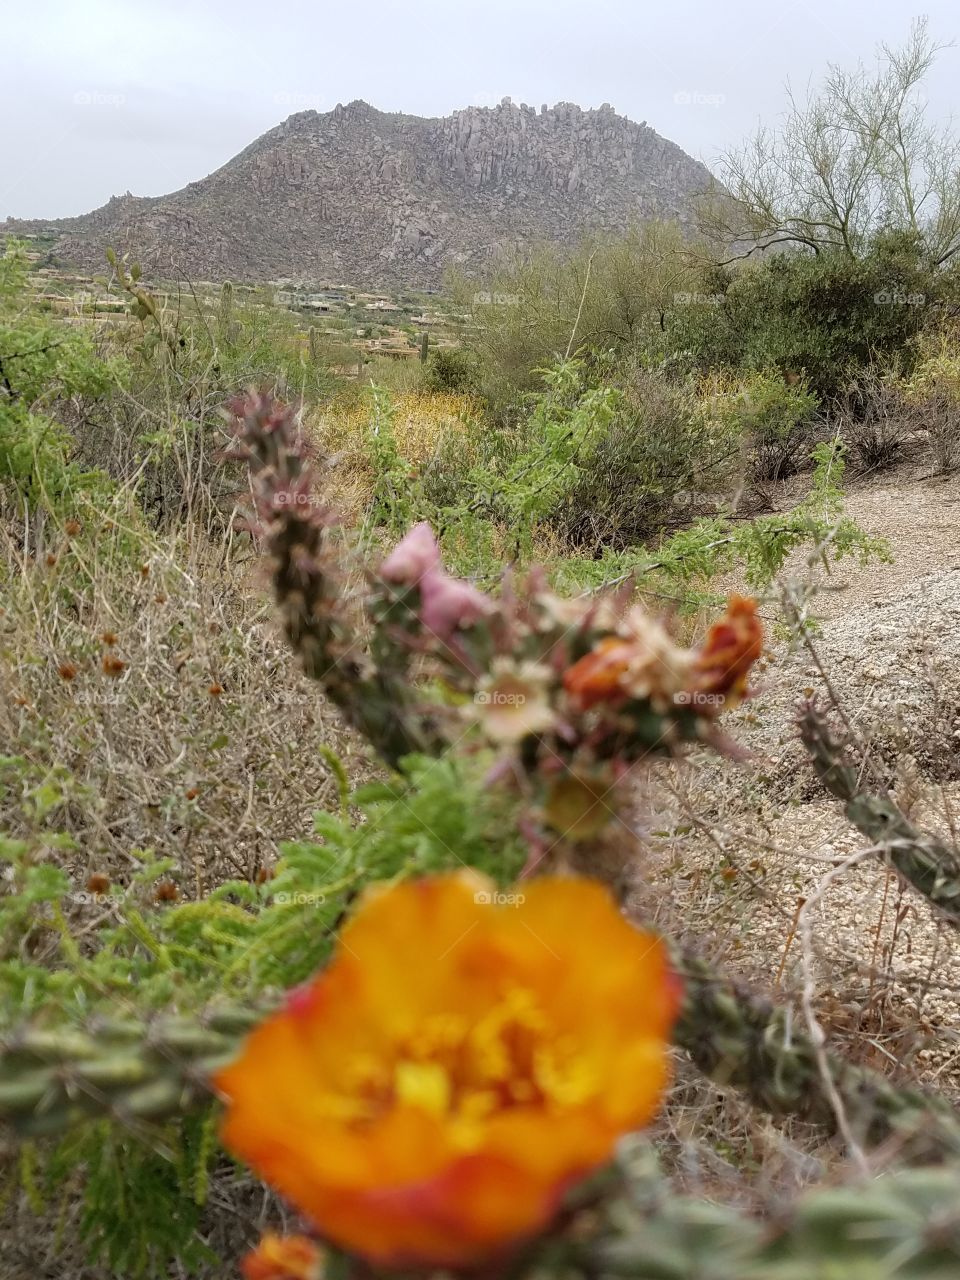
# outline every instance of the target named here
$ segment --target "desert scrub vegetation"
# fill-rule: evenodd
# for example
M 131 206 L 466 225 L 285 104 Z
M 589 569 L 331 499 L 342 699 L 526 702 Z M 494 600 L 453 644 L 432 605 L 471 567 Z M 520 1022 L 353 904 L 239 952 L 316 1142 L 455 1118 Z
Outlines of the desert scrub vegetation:
M 892 1172 L 860 1194 L 820 1190 L 781 1210 L 774 1233 L 741 1208 L 703 1210 L 693 1198 L 669 1198 L 649 1144 L 622 1149 L 615 1164 L 556 1213 L 556 1186 L 610 1160 L 616 1136 L 649 1123 L 669 1073 L 667 1041 L 755 1107 L 835 1135 L 855 1151 L 890 1142 L 917 1160 L 954 1154 L 960 1131 L 947 1103 L 836 1056 L 780 1006 L 727 976 L 687 938 L 651 937 L 650 903 L 618 911 L 634 889 L 633 839 L 622 819 L 631 802 L 630 772 L 685 749 L 731 751 L 717 721 L 745 696 L 764 641 L 755 601 L 738 596 L 691 649 L 623 592 L 565 600 L 534 571 L 497 597 L 447 573 L 430 527 L 419 523 L 360 573 L 326 503 L 296 414 L 260 394 L 232 405 L 233 460 L 247 466 L 284 632 L 319 697 L 329 699 L 386 766 L 368 785 L 353 788 L 341 756 L 317 744 L 333 793 L 293 798 L 324 806 L 310 830 L 280 844 L 278 860 L 216 863 L 215 849 L 244 850 L 242 826 L 194 844 L 210 880 L 193 881 L 185 856 L 127 847 L 132 831 L 119 831 L 115 860 L 84 858 L 85 817 L 95 789 L 73 789 L 65 769 L 35 775 L 36 751 L 3 761 L 9 808 L 0 975 L 7 1018 L 0 1043 L 0 1112 L 18 1135 L 25 1214 L 57 1203 L 96 1257 L 116 1274 L 162 1273 L 172 1258 L 194 1275 L 252 1243 L 237 1216 L 256 1194 L 255 1183 L 223 1162 L 217 1138 L 290 1199 L 301 1216 L 285 1236 L 268 1231 L 245 1265 L 249 1274 L 312 1274 L 324 1254 L 390 1267 L 462 1267 L 512 1247 L 518 1266 L 656 1276 L 667 1258 L 680 1276 L 735 1262 L 743 1275 L 776 1276 L 783 1267 L 825 1265 L 838 1248 L 878 1275 L 895 1260 L 886 1239 L 862 1231 L 878 1218 L 910 1242 L 910 1260 L 953 1258 L 952 1240 L 927 1237 L 953 1187 L 950 1170 Z M 803 728 L 819 770 L 873 836 L 894 833 L 897 868 L 915 891 L 952 913 L 953 889 L 935 868 L 944 851 L 860 785 L 857 766 L 812 705 Z M 206 709 L 221 711 L 231 680 L 206 685 L 200 719 L 157 754 L 230 747 L 204 738 Z M 436 1177 L 439 1211 L 382 1213 L 383 1190 Z M 135 689 L 143 676 L 117 634 L 99 633 L 100 675 Z M 478 1220 L 476 1187 L 499 1187 L 509 1175 L 511 1191 Z M 371 1173 L 344 1181 L 342 1161 L 360 1143 Z M 158 799 L 172 832 L 187 826 L 178 794 Z M 56 675 L 55 690 L 77 683 L 90 651 Z M 133 753 L 112 735 L 102 743 L 114 762 Z M 426 946 L 436 962 L 397 968 Z M 309 1098 L 337 1101 L 310 1121 Z M 267 1200 L 268 1222 L 282 1223 L 280 1204 Z M 204 785 L 183 800 L 202 809 Z M 361 892 L 372 881 L 390 885 L 372 897 Z M 572 1067 L 588 1074 L 570 1091 Z M 316 1152 L 341 1152 L 317 1167 Z
M 472 283 L 460 350 L 355 369 L 257 290 L 152 281 L 114 254 L 107 283 L 122 310 L 67 319 L 33 304 L 28 259 L 12 244 L 0 264 L 0 865 L 0 1225 L 11 1276 L 223 1276 L 241 1268 L 249 1280 L 425 1273 L 767 1279 L 847 1274 L 878 1280 L 955 1272 L 960 1092 L 942 1009 L 956 1000 L 957 854 L 949 820 L 926 821 L 915 770 L 952 750 L 928 743 L 907 762 L 892 729 L 865 741 L 819 654 L 815 598 L 789 576 L 891 553 L 847 512 L 846 478 L 907 465 L 946 474 L 956 465 L 952 259 L 902 217 L 735 263 L 729 247 L 661 225 L 517 259 Z M 748 757 L 764 696 L 800 704 L 775 752 Z M 763 807 L 796 783 L 826 807 L 843 833 L 814 844 L 799 806 Z M 877 915 L 824 918 L 830 890 L 873 875 Z M 916 723 L 953 733 L 955 708 L 930 705 L 911 687 Z M 901 621 L 872 628 L 896 656 L 924 648 Z M 773 653 L 804 664 L 787 685 Z

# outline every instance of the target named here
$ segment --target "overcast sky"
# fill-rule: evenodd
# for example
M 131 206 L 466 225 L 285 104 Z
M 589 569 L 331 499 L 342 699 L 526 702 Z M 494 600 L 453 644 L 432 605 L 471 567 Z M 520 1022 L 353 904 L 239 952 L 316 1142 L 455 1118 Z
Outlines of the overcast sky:
M 493 105 L 506 95 L 535 106 L 569 100 L 588 108 L 608 101 L 618 112 L 647 123 L 710 165 L 721 151 L 782 112 L 787 81 L 801 91 L 818 80 L 828 62 L 872 61 L 877 41 L 902 43 L 915 12 L 927 12 L 935 38 L 946 43 L 960 38 L 960 6 L 956 0 L 930 0 L 916 11 L 908 0 L 804 0 L 803 4 L 750 0 L 413 0 L 406 3 L 364 0 L 69 0 L 0 0 L 2 146 L 0 150 L 0 216 L 49 217 L 83 213 L 128 190 L 141 196 L 171 192 L 215 169 L 260 134 L 293 112 L 362 98 L 382 109 L 437 116 L 470 104 Z M 960 46 L 943 51 L 926 88 L 931 112 L 944 120 L 960 112 Z

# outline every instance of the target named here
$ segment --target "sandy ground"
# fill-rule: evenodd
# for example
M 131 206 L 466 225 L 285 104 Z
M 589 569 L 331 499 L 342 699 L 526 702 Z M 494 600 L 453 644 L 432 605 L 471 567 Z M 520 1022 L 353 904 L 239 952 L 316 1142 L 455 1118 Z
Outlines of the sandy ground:
M 822 1026 L 873 1066 L 921 1076 L 960 1097 L 960 935 L 936 916 L 924 899 L 889 872 L 817 781 L 795 734 L 795 706 L 801 695 L 826 692 L 818 661 L 863 740 L 879 777 L 918 822 L 952 840 L 955 813 L 960 823 L 960 528 L 960 482 L 899 474 L 861 484 L 848 497 L 846 508 L 865 530 L 890 540 L 891 564 L 843 562 L 828 576 L 815 571 L 821 587 L 811 606 L 822 627 L 810 650 L 790 646 L 775 629 L 756 698 L 726 719 L 726 730 L 752 753 L 750 761 L 735 764 L 706 754 L 689 768 L 669 768 L 648 788 L 643 800 L 649 852 L 648 877 L 655 889 L 670 884 L 671 907 L 690 934 L 704 933 L 726 956 L 726 961 L 771 991 L 796 996 L 806 985 Z M 789 569 L 798 579 L 810 576 L 799 558 Z M 763 611 L 771 618 L 778 613 L 775 591 Z

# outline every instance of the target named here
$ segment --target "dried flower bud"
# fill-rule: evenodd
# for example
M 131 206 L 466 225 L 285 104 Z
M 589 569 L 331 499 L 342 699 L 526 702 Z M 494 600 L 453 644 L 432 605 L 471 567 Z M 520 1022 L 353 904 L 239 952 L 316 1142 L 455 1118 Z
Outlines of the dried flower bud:
M 165 879 L 158 882 L 155 888 L 154 897 L 156 902 L 172 902 L 177 900 L 179 896 L 179 890 L 176 884 L 170 879 Z
M 59 664 L 57 669 L 60 677 L 67 682 L 72 681 L 76 678 L 79 669 L 77 665 L 69 660 Z
M 105 646 L 112 647 L 116 645 L 118 641 L 117 635 L 111 631 L 105 631 L 100 637 L 102 642 Z
M 318 1245 L 308 1238 L 301 1235 L 285 1237 L 270 1233 L 264 1235 L 256 1249 L 244 1257 L 240 1264 L 244 1280 L 321 1280 L 324 1271 L 322 1254 Z
M 103 657 L 101 667 L 104 674 L 112 677 L 116 677 L 120 676 L 128 664 L 111 653 L 106 653 Z
M 67 536 L 73 537 L 77 536 L 81 533 L 82 529 L 81 523 L 75 519 L 66 520 L 64 527 L 64 531 Z
M 221 696 L 224 691 L 223 686 L 216 682 L 212 682 L 208 687 L 208 694 L 212 697 L 217 698 Z
M 763 627 L 757 615 L 756 600 L 733 594 L 729 600 L 726 613 L 710 629 L 696 663 L 696 691 L 724 699 L 720 705 L 733 706 L 746 694 L 750 669 L 761 655 L 763 643 Z
M 94 872 L 88 878 L 86 884 L 86 889 L 89 893 L 100 894 L 105 894 L 110 888 L 112 883 L 110 877 L 104 873 Z
M 54 567 L 57 563 L 57 557 L 53 552 L 48 552 L 45 557 L 45 561 L 48 567 Z

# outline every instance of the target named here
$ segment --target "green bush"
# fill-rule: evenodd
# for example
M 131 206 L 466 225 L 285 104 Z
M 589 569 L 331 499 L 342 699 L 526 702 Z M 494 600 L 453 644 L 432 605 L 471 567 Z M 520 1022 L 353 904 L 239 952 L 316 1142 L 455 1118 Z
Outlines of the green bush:
M 12 498 L 18 511 L 41 511 L 62 519 L 76 517 L 83 506 L 91 503 L 102 517 L 112 486 L 102 470 L 85 466 L 66 423 L 67 417 L 87 417 L 87 409 L 128 375 L 122 360 L 104 360 L 96 352 L 89 334 L 57 321 L 32 303 L 28 283 L 29 266 L 21 244 L 11 240 L 0 258 L 0 493 Z
M 692 247 L 677 223 L 651 222 L 628 228 L 622 234 L 590 237 L 572 251 L 557 245 L 542 245 L 503 261 L 483 280 L 453 282 L 462 303 L 470 308 L 474 326 L 464 336 L 464 342 L 477 357 L 477 384 L 492 417 L 497 421 L 514 420 L 522 415 L 523 395 L 544 390 L 540 372 L 575 354 L 589 365 L 609 363 L 609 357 L 630 359 L 636 352 L 648 349 L 662 330 L 668 315 L 680 305 L 698 277 Z
M 788 383 L 776 370 L 760 370 L 732 379 L 721 379 L 711 394 L 704 395 L 703 410 L 716 419 L 723 438 L 740 442 L 744 464 L 744 478 L 750 483 L 784 478 L 803 468 L 809 461 L 814 441 L 814 418 L 818 401 L 803 379 L 795 378 Z
M 916 242 L 906 235 L 878 235 L 868 253 L 858 260 L 836 249 L 816 253 L 772 253 L 760 262 L 748 262 L 735 271 L 725 267 L 709 271 L 689 304 L 670 313 L 658 352 L 667 357 L 682 353 L 697 368 L 777 369 L 784 375 L 804 377 L 821 402 L 841 392 L 852 375 L 879 360 L 897 357 L 909 364 L 912 342 L 927 322 L 940 297 L 940 278 L 926 263 Z
M 556 525 L 573 546 L 591 554 L 628 549 L 667 527 L 693 518 L 706 501 L 726 489 L 740 452 L 737 435 L 730 425 L 704 413 L 691 385 L 673 386 L 664 376 L 633 364 L 614 378 L 619 394 L 616 413 L 590 452 L 579 463 L 579 476 L 555 514 Z
M 438 348 L 430 354 L 427 361 L 424 389 L 430 391 L 469 394 L 475 393 L 478 389 L 478 366 L 476 357 L 470 352 L 455 348 Z

